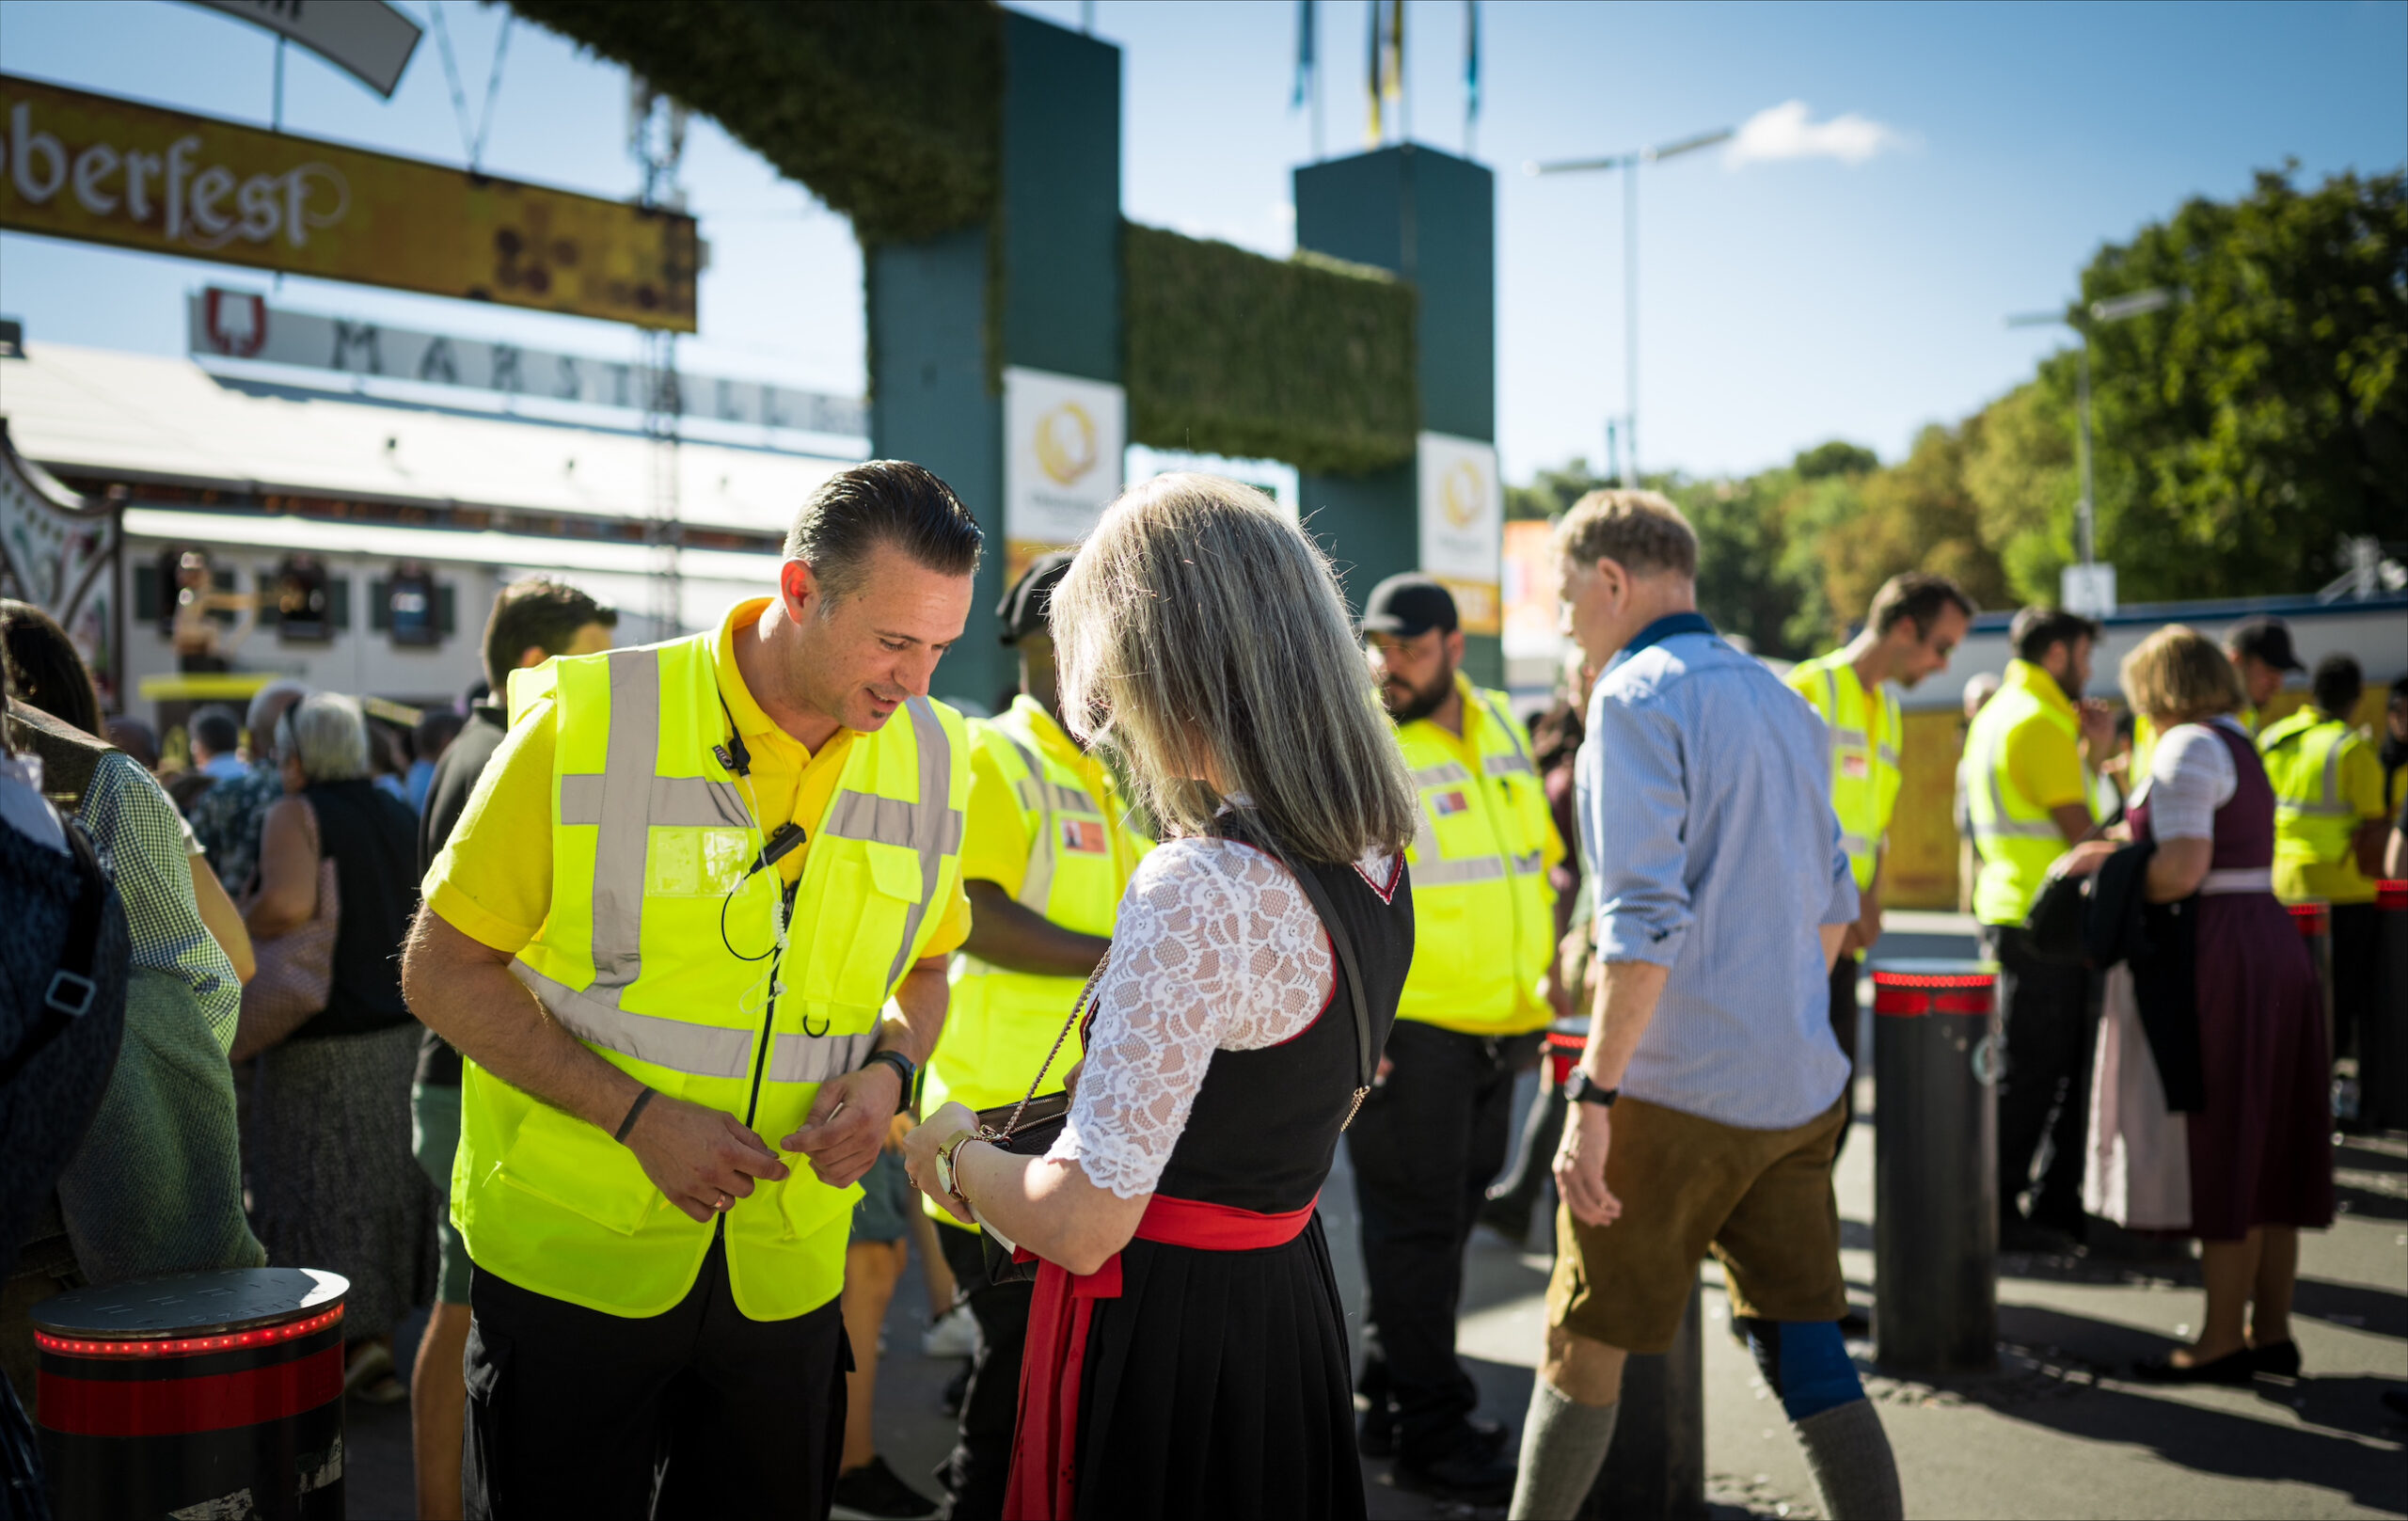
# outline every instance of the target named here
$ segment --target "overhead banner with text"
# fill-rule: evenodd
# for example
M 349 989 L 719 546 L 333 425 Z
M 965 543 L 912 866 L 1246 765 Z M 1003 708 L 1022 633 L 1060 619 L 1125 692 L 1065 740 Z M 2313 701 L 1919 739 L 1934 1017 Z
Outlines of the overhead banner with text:
M 488 177 L 0 74 L 0 229 L 416 292 L 511 305 L 689 332 L 695 331 L 696 223 L 689 215 Z

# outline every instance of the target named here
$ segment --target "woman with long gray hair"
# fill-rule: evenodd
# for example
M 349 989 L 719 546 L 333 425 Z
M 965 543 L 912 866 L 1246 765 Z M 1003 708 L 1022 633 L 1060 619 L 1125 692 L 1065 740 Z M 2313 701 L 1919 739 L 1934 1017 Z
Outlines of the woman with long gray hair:
M 275 725 L 275 751 L 287 794 L 263 817 L 256 894 L 245 911 L 263 965 L 275 955 L 274 943 L 332 908 L 336 918 L 330 991 L 325 1007 L 263 1052 L 245 1150 L 255 1228 L 275 1264 L 336 1271 L 352 1281 L 346 1304 L 347 1386 L 375 1403 L 403 1398 L 390 1352 L 391 1330 L 411 1307 L 427 1302 L 433 1291 L 436 1193 L 412 1158 L 410 1088 L 420 1032 L 401 996 L 397 956 L 417 899 L 415 820 L 406 806 L 372 784 L 366 721 L 359 703 L 347 696 L 314 693 L 287 710 Z M 334 903 L 320 903 L 321 863 L 335 863 Z
M 1133 488 L 1108 511 L 1051 602 L 1064 719 L 1083 740 L 1113 751 L 1166 837 L 1132 878 L 1108 959 L 1091 986 L 1087 1037 L 1062 1133 L 1043 1156 L 1017 1154 L 981 1138 L 974 1115 L 949 1103 L 906 1139 L 913 1180 L 942 1206 L 1038 1260 L 1006 1513 L 1017 1516 L 1363 1514 L 1345 1333 L 1316 1202 L 1340 1133 L 1369 1088 L 1412 955 L 1412 910 L 1402 853 L 1415 830 L 1417 800 L 1324 558 L 1252 489 L 1210 477 L 1173 474 Z

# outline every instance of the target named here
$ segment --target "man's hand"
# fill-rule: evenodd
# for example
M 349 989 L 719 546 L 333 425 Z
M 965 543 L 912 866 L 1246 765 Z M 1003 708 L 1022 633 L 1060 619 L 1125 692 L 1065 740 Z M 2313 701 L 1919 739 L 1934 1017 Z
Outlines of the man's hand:
M 1595 1103 L 1571 1102 L 1572 1123 L 1566 1124 L 1552 1168 L 1560 1196 L 1577 1220 L 1593 1227 L 1608 1227 L 1619 1217 L 1623 1206 L 1605 1185 L 1605 1169 L 1610 1143 L 1610 1109 Z
M 889 1064 L 879 1063 L 821 1084 L 802 1128 L 781 1141 L 782 1149 L 803 1153 L 821 1182 L 841 1189 L 857 1181 L 872 1167 L 902 1096 L 899 1078 Z
M 2086 698 L 2081 702 L 2079 712 L 2081 735 L 2096 768 L 2115 746 L 2116 720 L 2114 707 L 2103 699 Z
M 949 1101 L 904 1137 L 902 1148 L 907 1174 L 915 1187 L 963 1224 L 974 1224 L 963 1201 L 941 1191 L 938 1182 L 936 1160 L 939 1148 L 955 1133 L 976 1128 L 976 1116 L 963 1104 Z
M 1877 883 L 1861 894 L 1860 914 L 1843 949 L 1844 954 L 1861 954 L 1871 950 L 1882 935 L 1882 908 Z
M 2094 875 L 2119 848 L 2113 841 L 2094 839 L 2076 846 L 2054 862 L 2050 869 L 2051 876 L 2079 878 Z
M 779 1181 L 789 1177 L 789 1170 L 758 1136 L 725 1113 L 665 1095 L 656 1095 L 640 1115 L 626 1142 L 653 1183 L 676 1206 L 697 1221 L 707 1221 L 753 1191 L 753 1179 Z
M 1560 1020 L 1572 1017 L 1575 1011 L 1573 993 L 1565 986 L 1554 968 L 1550 968 L 1544 977 L 1541 987 L 1542 997 L 1548 1006 L 1554 1019 Z

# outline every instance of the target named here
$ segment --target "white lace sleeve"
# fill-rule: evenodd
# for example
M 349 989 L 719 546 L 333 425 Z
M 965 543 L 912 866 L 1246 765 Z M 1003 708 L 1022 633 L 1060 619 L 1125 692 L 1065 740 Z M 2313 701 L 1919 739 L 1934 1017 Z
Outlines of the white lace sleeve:
M 1048 1159 L 1076 1161 L 1093 1182 L 1126 1199 L 1151 1193 L 1178 1142 L 1215 1050 L 1258 1050 L 1293 1038 L 1316 1020 L 1334 988 L 1331 952 L 1312 906 L 1283 867 L 1259 851 L 1220 839 L 1173 840 L 1149 854 L 1134 874 L 1118 911 L 1109 967 L 1099 989 L 1093 1034 L 1066 1127 Z
M 2153 754 L 2147 795 L 2150 833 L 2158 840 L 2213 838 L 2213 815 L 2235 795 L 2238 780 L 2232 757 L 2223 741 L 2205 724 L 2182 724 L 2166 732 Z

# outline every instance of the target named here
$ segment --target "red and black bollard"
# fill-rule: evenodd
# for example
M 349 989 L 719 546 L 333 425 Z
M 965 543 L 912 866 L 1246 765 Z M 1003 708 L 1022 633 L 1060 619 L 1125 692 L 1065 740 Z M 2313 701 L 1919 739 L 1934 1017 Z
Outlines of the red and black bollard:
M 2329 1055 L 2337 1057 L 2335 991 L 2334 987 L 2330 910 L 2323 900 L 2308 900 L 2286 905 L 2306 945 L 2318 978 Z
M 2379 883 L 2376 903 L 2378 967 L 2374 1007 L 2361 1014 L 2360 1117 L 2372 1129 L 2408 1129 L 2408 880 L 2384 879 Z
M 343 1514 L 343 1277 L 324 1272 L 262 1268 L 200 1273 L 76 1291 L 42 1302 L 32 1312 L 39 1355 L 38 1416 L 53 1508 L 61 1518 L 168 1515 L 279 1518 L 341 1518 Z
M 2004 1062 L 1996 1002 L 1996 965 L 1973 960 L 1906 959 L 1874 963 L 1876 1117 L 1875 1333 L 1877 1359 L 1883 1368 L 1924 1376 L 1990 1370 L 1997 1361 L 1998 1153 L 1996 1091 Z

